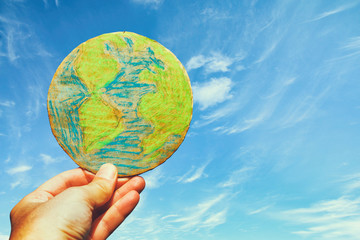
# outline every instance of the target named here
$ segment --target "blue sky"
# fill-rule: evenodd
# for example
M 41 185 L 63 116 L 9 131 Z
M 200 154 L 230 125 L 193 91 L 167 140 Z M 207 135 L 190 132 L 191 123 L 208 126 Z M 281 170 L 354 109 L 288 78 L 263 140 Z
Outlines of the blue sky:
M 110 239 L 215 239 L 238 240 L 357 239 L 360 234 L 360 47 L 360 1 L 304 1 L 209 0 L 205 1 L 173 0 L 71 1 L 59 0 L 3 0 L 0 4 L 0 165 L 0 239 L 6 239 L 10 230 L 8 215 L 12 207 L 24 196 L 50 177 L 76 166 L 58 145 L 50 130 L 46 108 L 47 90 L 57 67 L 72 49 L 88 39 L 104 33 L 119 31 L 132 31 L 158 41 L 173 52 L 187 69 L 194 92 L 194 106 L 193 119 L 187 137 L 176 153 L 160 167 L 143 175 L 148 183 L 139 206 Z

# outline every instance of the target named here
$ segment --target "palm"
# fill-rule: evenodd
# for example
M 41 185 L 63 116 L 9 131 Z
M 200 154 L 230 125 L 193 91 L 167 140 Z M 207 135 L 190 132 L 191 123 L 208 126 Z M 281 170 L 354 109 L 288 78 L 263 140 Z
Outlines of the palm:
M 93 208 L 93 204 L 83 198 L 84 194 L 79 193 L 79 188 L 76 187 L 89 184 L 94 178 L 94 174 L 78 168 L 63 173 L 53 178 L 42 185 L 36 190 L 21 201 L 12 213 L 12 222 L 16 222 L 34 215 L 40 215 L 39 218 L 47 219 L 47 217 L 51 219 L 59 218 L 63 224 L 61 231 L 77 239 L 82 239 L 86 236 L 90 239 L 103 239 L 107 238 L 135 207 L 139 199 L 139 194 L 145 186 L 144 180 L 140 177 L 126 178 L 117 179 L 114 188 L 114 193 L 110 199 L 105 205 Z

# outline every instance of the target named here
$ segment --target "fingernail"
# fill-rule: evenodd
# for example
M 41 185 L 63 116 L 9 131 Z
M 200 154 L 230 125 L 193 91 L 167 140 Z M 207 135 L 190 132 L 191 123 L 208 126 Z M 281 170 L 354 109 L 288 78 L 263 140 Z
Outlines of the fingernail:
M 109 180 L 113 180 L 116 174 L 117 174 L 117 170 L 115 166 L 113 164 L 107 163 L 103 165 L 102 165 L 100 169 L 99 170 L 96 175 L 97 177 L 101 177 Z

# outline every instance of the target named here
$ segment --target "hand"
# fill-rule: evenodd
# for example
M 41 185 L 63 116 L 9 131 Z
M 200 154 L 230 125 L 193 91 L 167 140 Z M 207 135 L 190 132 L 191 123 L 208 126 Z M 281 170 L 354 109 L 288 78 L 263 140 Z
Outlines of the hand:
M 67 171 L 58 175 L 46 182 L 33 192 L 22 199 L 12 210 L 10 214 L 12 231 L 9 239 L 106 239 L 124 220 L 132 211 L 139 201 L 139 195 L 145 186 L 145 182 L 143 178 L 138 176 L 130 178 L 121 178 L 117 179 L 117 170 L 115 166 L 111 164 L 105 164 L 100 168 L 99 172 L 95 175 L 80 168 Z

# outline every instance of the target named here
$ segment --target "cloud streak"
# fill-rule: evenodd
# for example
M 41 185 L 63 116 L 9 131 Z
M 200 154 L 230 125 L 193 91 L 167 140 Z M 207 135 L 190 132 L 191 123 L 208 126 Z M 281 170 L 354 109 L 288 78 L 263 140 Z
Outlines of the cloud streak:
M 288 220 L 299 224 L 308 225 L 304 230 L 294 231 L 293 233 L 298 235 L 319 237 L 322 239 L 357 239 L 360 234 L 360 228 L 358 227 L 360 223 L 360 198 L 354 199 L 344 196 L 337 199 L 318 202 L 309 207 L 290 210 L 282 212 L 282 216 L 288 219 Z
M 13 174 L 23 173 L 28 171 L 32 169 L 32 166 L 26 165 L 19 165 L 19 166 L 11 168 L 6 171 L 9 175 L 15 175 Z
M 163 0 L 130 0 L 133 2 L 137 4 L 141 4 L 147 6 L 149 6 L 156 9 L 157 8 L 162 4 Z
M 231 58 L 222 54 L 222 53 L 217 52 L 213 52 L 208 56 L 207 57 L 201 54 L 196 56 L 194 56 L 186 63 L 186 67 L 187 71 L 204 67 L 204 71 L 208 74 L 218 72 L 226 72 L 230 71 L 230 66 L 235 62 L 243 59 L 245 57 L 243 56 L 235 58 Z
M 47 165 L 53 163 L 57 162 L 59 160 L 57 159 L 52 157 L 52 156 L 42 153 L 40 155 L 40 159 L 43 163 Z
M 210 81 L 202 83 L 196 83 L 192 86 L 194 98 L 194 102 L 200 104 L 200 110 L 204 110 L 217 104 L 225 101 L 233 97 L 230 92 L 233 84 L 230 78 L 224 77 L 219 78 L 212 78 Z
M 224 187 L 222 188 L 229 187 L 233 187 L 240 184 L 245 183 L 251 176 L 251 172 L 255 169 L 252 167 L 244 167 L 237 170 L 233 171 L 230 175 L 228 179 L 223 182 L 219 183 L 218 187 Z
M 150 189 L 158 188 L 159 187 L 162 185 L 163 181 L 160 180 L 164 179 L 164 175 L 161 169 L 161 168 L 158 167 L 150 171 L 145 173 L 143 176 L 146 182 L 146 187 Z
M 14 101 L 4 100 L 5 101 L 0 101 L 0 106 L 7 107 L 14 107 L 15 106 L 15 102 Z
M 207 163 L 206 163 L 200 167 L 196 169 L 193 167 L 186 173 L 181 177 L 179 178 L 177 182 L 185 183 L 189 183 L 194 182 L 194 181 L 199 179 L 204 176 L 207 176 L 204 172 L 205 169 L 209 163 L 208 161 Z
M 201 228 L 212 228 L 226 222 L 226 217 L 227 209 L 225 208 L 219 210 L 216 206 L 222 206 L 221 202 L 225 200 L 226 194 L 222 194 L 216 197 L 206 200 L 200 203 L 196 206 L 194 208 L 188 209 L 188 213 L 183 216 L 174 219 L 169 222 L 171 222 L 180 224 L 180 229 L 189 231 L 191 229 L 195 230 Z
M 308 22 L 312 22 L 317 21 L 322 19 L 333 15 L 336 14 L 340 13 L 344 11 L 352 8 L 359 3 L 352 3 L 354 4 L 349 4 L 341 6 L 338 7 L 332 10 L 327 11 L 320 14 L 316 17 L 308 21 Z
M 360 230 L 359 226 L 360 222 L 360 199 L 356 193 L 359 188 L 359 184 L 360 174 L 355 174 L 346 176 L 339 181 L 343 184 L 346 194 L 334 199 L 324 200 L 316 202 L 307 207 L 297 208 L 292 209 L 280 212 L 280 218 L 289 222 L 294 223 L 300 226 L 300 229 L 291 233 L 305 237 L 310 237 L 318 239 L 331 240 L 340 239 L 357 240 L 360 235 Z

